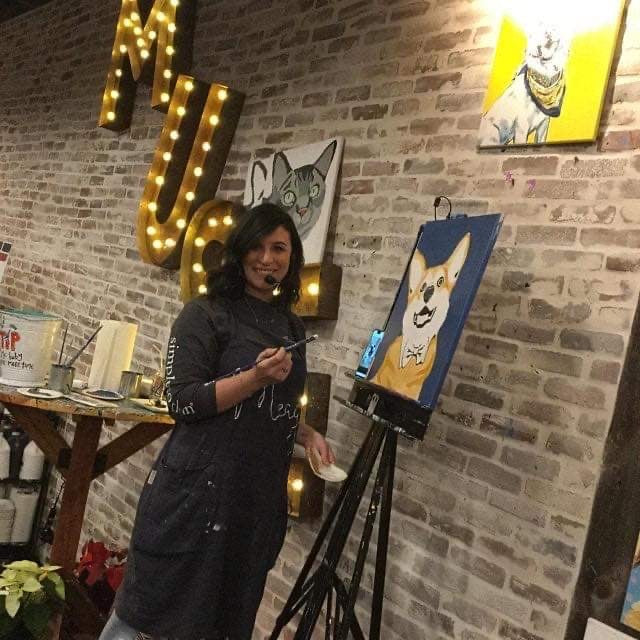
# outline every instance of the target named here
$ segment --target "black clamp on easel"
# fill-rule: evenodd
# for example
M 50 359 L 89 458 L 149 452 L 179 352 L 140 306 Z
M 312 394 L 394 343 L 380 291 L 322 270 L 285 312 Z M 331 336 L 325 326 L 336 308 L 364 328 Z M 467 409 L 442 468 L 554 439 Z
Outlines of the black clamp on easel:
M 346 406 L 372 418 L 371 427 L 325 520 L 281 614 L 277 618 L 270 640 L 276 640 L 282 631 L 295 615 L 302 611 L 302 616 L 293 640 L 310 640 L 319 618 L 323 604 L 326 599 L 325 640 L 346 640 L 350 633 L 355 640 L 366 640 L 354 610 L 375 521 L 380 510 L 380 514 L 369 636 L 369 640 L 379 640 L 380 634 L 397 444 L 398 433 L 414 439 L 423 439 L 432 411 L 369 382 L 356 380 L 348 401 L 341 400 Z M 381 450 L 375 481 L 351 580 L 346 584 L 336 573 L 337 568 L 359 507 Z M 324 554 L 319 555 L 326 540 Z

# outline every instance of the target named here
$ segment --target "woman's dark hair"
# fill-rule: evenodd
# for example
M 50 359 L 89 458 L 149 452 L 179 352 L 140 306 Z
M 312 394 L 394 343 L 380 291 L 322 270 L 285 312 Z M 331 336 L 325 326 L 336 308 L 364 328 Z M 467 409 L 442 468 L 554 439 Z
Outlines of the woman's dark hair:
M 242 261 L 249 251 L 255 248 L 261 239 L 270 234 L 279 227 L 286 229 L 290 236 L 292 250 L 288 272 L 279 285 L 280 294 L 274 298 L 274 303 L 287 309 L 299 300 L 300 280 L 300 272 L 304 264 L 303 249 L 299 235 L 291 217 L 276 204 L 264 203 L 247 210 L 239 211 L 239 222 L 229 236 L 224 246 L 223 261 L 220 267 L 208 273 L 207 284 L 209 297 L 221 296 L 230 299 L 237 299 L 243 297 L 246 283 Z

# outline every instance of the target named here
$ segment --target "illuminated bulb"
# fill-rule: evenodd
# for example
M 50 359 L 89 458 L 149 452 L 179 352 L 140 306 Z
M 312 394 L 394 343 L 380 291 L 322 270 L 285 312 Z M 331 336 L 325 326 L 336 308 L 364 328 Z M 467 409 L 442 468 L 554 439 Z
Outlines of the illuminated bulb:
M 133 26 L 132 25 L 132 21 L 129 18 L 125 18 L 123 22 L 124 22 L 124 26 L 129 27 Z
M 194 88 L 194 84 L 193 82 L 189 80 L 190 81 L 186 81 L 184 87 L 187 92 L 191 92 Z
M 186 226 L 186 220 L 183 218 L 181 218 L 176 221 L 176 225 L 178 229 L 184 229 Z
M 216 218 L 209 218 L 208 221 L 208 226 L 211 227 L 216 227 L 218 224 Z
M 202 145 L 202 149 L 206 152 L 207 152 L 211 149 L 211 145 L 209 142 L 205 141 Z
M 301 406 L 306 406 L 308 403 L 308 398 L 306 394 L 304 394 L 300 397 L 299 402 Z
M 170 0 L 170 4 L 174 7 L 177 7 L 179 4 L 179 0 Z
M 116 116 L 114 112 L 113 111 L 109 111 L 107 114 L 107 119 L 110 121 L 114 121 Z
M 147 235 L 151 236 L 155 235 L 157 231 L 155 227 L 151 226 L 148 226 L 146 230 Z
M 201 167 L 195 167 L 193 171 L 193 172 L 195 176 L 199 177 L 202 175 L 203 171 Z
M 126 45 L 122 44 L 123 45 L 120 45 L 119 49 L 121 53 L 125 53 L 127 52 L 127 48 Z
M 155 40 L 155 39 L 157 36 L 156 32 L 152 30 L 152 31 L 149 32 L 148 36 L 150 40 Z
M 200 273 L 203 271 L 203 267 L 201 263 L 194 263 L 192 267 L 193 271 L 196 273 Z
M 163 161 L 164 159 L 167 163 L 168 162 L 172 159 L 172 155 L 169 151 L 163 153 Z
M 169 23 L 167 29 L 168 27 L 168 31 L 172 33 L 175 32 L 176 28 L 176 27 L 175 23 Z
M 170 56 L 174 54 L 175 52 L 175 51 L 174 47 L 169 45 L 169 46 L 166 47 L 166 54 Z
M 137 37 L 138 36 L 142 35 L 143 31 L 142 30 L 139 26 L 136 26 L 134 29 L 134 33 Z
M 142 49 L 140 52 L 140 56 L 144 59 L 148 58 L 149 56 L 149 51 L 145 49 Z
M 142 38 L 138 38 L 136 42 L 138 46 L 139 47 L 141 48 L 145 46 L 145 40 Z
M 215 115 L 210 116 L 209 121 L 211 125 L 216 126 L 219 122 L 219 118 L 218 116 L 214 114 Z
M 131 19 L 134 21 L 138 21 L 140 17 L 138 13 L 136 12 L 132 12 L 131 15 Z
M 293 480 L 291 484 L 293 490 L 297 492 L 299 492 L 303 489 L 304 483 L 303 485 L 303 480 L 299 478 L 298 478 L 294 480 Z
M 171 78 L 172 74 L 171 70 L 167 69 L 163 71 L 163 74 L 164 78 L 169 79 Z
M 159 11 L 156 15 L 156 19 L 160 22 L 163 22 L 166 18 L 165 14 L 163 12 Z
M 113 99 L 117 99 L 119 96 L 119 92 L 116 90 L 112 90 L 110 93 L 110 94 Z
M 313 296 L 317 296 L 319 293 L 319 284 L 317 283 L 312 283 L 308 285 L 307 290 L 309 294 Z
M 122 71 L 121 69 L 117 69 L 115 72 L 116 77 L 121 77 L 122 75 Z
M 222 89 L 218 91 L 218 99 L 221 101 L 225 101 L 228 96 L 228 92 L 226 91 L 228 90 Z
M 195 198 L 195 193 L 192 191 L 190 191 L 186 193 L 186 199 L 189 201 L 193 201 Z
M 233 220 L 231 216 L 230 215 L 226 215 L 223 219 L 223 224 L 229 226 L 233 224 Z
M 201 294 L 207 294 L 208 291 L 206 285 L 202 284 L 198 287 L 198 292 Z
M 157 211 L 157 203 L 153 202 L 149 202 L 147 206 L 148 210 L 154 213 Z
M 155 177 L 155 182 L 158 186 L 162 186 L 164 183 L 164 177 L 160 175 L 159 175 Z
M 175 141 L 176 140 L 179 138 L 179 134 L 177 130 L 172 130 L 170 133 L 170 138 Z
M 186 112 L 186 110 L 184 106 L 179 106 L 177 109 L 177 114 L 180 116 L 184 116 Z
M 161 249 L 163 246 L 163 244 L 161 240 L 159 239 L 155 239 L 152 244 L 153 248 L 157 249 Z
M 161 101 L 166 103 L 167 102 L 170 100 L 170 96 L 168 93 L 164 92 L 161 95 Z
M 169 248 L 171 248 L 175 247 L 176 243 L 174 239 L 170 238 L 169 238 L 165 240 L 165 246 Z
M 194 242 L 195 246 L 198 247 L 203 247 L 205 244 L 205 240 L 201 237 L 197 237 Z

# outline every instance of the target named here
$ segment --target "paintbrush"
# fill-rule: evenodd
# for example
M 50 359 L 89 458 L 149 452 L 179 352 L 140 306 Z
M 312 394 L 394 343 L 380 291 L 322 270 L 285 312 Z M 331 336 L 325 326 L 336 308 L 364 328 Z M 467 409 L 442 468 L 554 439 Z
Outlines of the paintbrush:
M 59 355 L 58 364 L 59 366 L 61 363 L 64 350 L 66 342 L 68 327 L 68 323 L 65 323 L 65 325 L 62 342 Z
M 86 342 L 77 352 L 70 361 L 67 361 L 64 365 L 68 367 L 71 367 L 75 361 L 83 352 L 86 349 L 96 336 L 102 327 L 101 324 L 94 332 Z

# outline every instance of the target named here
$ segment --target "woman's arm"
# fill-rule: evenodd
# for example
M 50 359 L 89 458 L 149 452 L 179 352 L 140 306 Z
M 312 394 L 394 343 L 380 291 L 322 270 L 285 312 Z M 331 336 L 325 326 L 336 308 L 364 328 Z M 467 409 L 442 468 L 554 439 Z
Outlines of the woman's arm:
M 313 456 L 316 460 L 320 458 L 323 464 L 327 465 L 335 463 L 335 456 L 331 447 L 325 438 L 308 424 L 300 422 L 298 426 L 296 441 L 304 446 L 308 456 Z
M 220 380 L 215 383 L 215 393 L 218 412 L 222 412 L 238 404 L 266 386 L 281 382 L 288 377 L 291 370 L 291 355 L 282 348 L 272 348 L 263 351 L 257 358 L 258 364 L 248 371 L 242 372 L 232 377 Z

